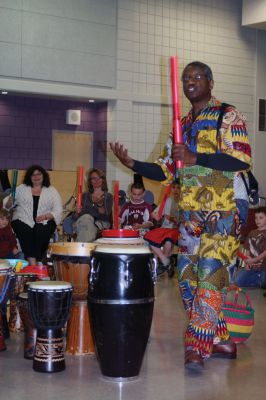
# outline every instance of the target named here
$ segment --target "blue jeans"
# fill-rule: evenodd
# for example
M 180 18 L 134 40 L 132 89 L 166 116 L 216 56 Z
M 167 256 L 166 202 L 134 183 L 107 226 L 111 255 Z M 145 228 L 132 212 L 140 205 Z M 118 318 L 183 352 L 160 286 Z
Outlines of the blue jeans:
M 235 284 L 241 287 L 253 287 L 266 288 L 266 270 L 257 271 L 255 270 L 246 270 L 245 268 L 241 268 L 238 272 L 235 279 Z

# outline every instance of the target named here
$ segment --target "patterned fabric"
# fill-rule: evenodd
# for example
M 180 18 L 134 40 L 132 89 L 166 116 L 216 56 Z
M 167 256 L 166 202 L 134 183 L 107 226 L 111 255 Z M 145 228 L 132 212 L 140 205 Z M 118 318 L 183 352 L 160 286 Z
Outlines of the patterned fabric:
M 208 358 L 211 353 L 214 339 L 223 340 L 228 340 L 229 336 L 221 309 L 223 298 L 221 290 L 228 285 L 228 276 L 227 269 L 238 248 L 238 237 L 244 209 L 245 200 L 237 204 L 237 186 L 235 179 L 238 173 L 220 171 L 196 165 L 185 167 L 178 171 L 181 183 L 181 194 L 179 203 L 180 211 L 180 221 L 179 225 L 180 237 L 179 244 L 181 253 L 178 258 L 178 279 L 183 303 L 188 316 L 188 323 L 185 335 L 185 349 L 197 351 L 204 358 Z M 211 154 L 221 152 L 232 156 L 250 165 L 251 152 L 244 118 L 234 107 L 230 106 L 226 109 L 218 136 L 217 125 L 221 103 L 212 97 L 207 105 L 194 120 L 191 112 L 182 120 L 183 140 L 193 152 Z M 170 136 L 161 156 L 157 162 L 163 170 L 166 177 L 165 183 L 169 183 L 173 180 L 175 173 L 173 161 L 171 157 L 172 137 Z

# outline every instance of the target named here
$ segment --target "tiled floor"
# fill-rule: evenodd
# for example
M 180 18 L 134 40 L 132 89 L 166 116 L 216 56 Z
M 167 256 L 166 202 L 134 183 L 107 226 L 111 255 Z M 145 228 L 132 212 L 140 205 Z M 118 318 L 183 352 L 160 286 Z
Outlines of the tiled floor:
M 212 359 L 205 363 L 205 367 L 202 375 L 191 375 L 184 370 L 182 340 L 185 318 L 176 286 L 176 281 L 165 276 L 156 284 L 156 299 L 153 323 L 150 339 L 148 344 L 139 379 L 133 382 L 123 383 L 106 382 L 102 377 L 95 356 L 66 356 L 67 367 L 65 371 L 53 374 L 38 373 L 32 370 L 32 361 L 23 359 L 23 334 L 13 334 L 7 342 L 8 350 L 0 353 L 0 399 L 11 400 L 19 399 L 24 400 L 35 399 L 33 400 L 55 399 L 68 400 L 72 399 L 87 400 L 185 400 L 203 399 L 208 400 L 257 400 L 265 398 L 266 388 L 265 372 L 266 368 L 266 301 L 262 290 L 253 290 L 249 291 L 256 313 L 256 325 L 253 334 L 245 344 L 238 347 L 238 360 Z

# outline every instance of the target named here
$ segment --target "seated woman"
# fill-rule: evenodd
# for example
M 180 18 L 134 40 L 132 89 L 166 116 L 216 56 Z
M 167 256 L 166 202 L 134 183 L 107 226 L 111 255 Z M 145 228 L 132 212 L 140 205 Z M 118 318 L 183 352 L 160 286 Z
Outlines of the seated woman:
M 101 230 L 110 228 L 112 225 L 112 216 L 113 196 L 108 191 L 107 181 L 105 176 L 101 170 L 94 168 L 88 172 L 88 191 L 82 194 L 82 203 L 81 210 L 73 215 L 73 219 L 75 220 L 75 230 L 77 234 L 76 240 L 79 242 L 91 242 L 95 240 Z
M 13 213 L 11 225 L 19 241 L 23 253 L 30 265 L 36 265 L 36 263 L 41 263 L 46 253 L 50 239 L 55 231 L 57 224 L 61 222 L 62 208 L 62 203 L 61 198 L 58 192 L 54 187 L 50 185 L 50 180 L 49 175 L 45 169 L 38 165 L 32 165 L 27 170 L 24 177 L 23 183 L 17 187 L 16 191 L 14 204 L 12 204 L 12 197 L 9 196 L 4 204 L 7 209 L 13 207 Z

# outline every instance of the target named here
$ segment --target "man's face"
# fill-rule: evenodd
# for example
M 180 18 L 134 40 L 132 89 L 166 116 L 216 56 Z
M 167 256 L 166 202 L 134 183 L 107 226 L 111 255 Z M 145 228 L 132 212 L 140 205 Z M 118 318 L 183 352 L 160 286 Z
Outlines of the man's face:
M 202 68 L 194 66 L 189 66 L 185 68 L 182 76 L 183 80 L 183 89 L 185 95 L 192 104 L 197 102 L 206 101 L 210 99 L 211 95 L 211 91 L 213 87 L 213 81 L 208 79 L 204 72 Z

